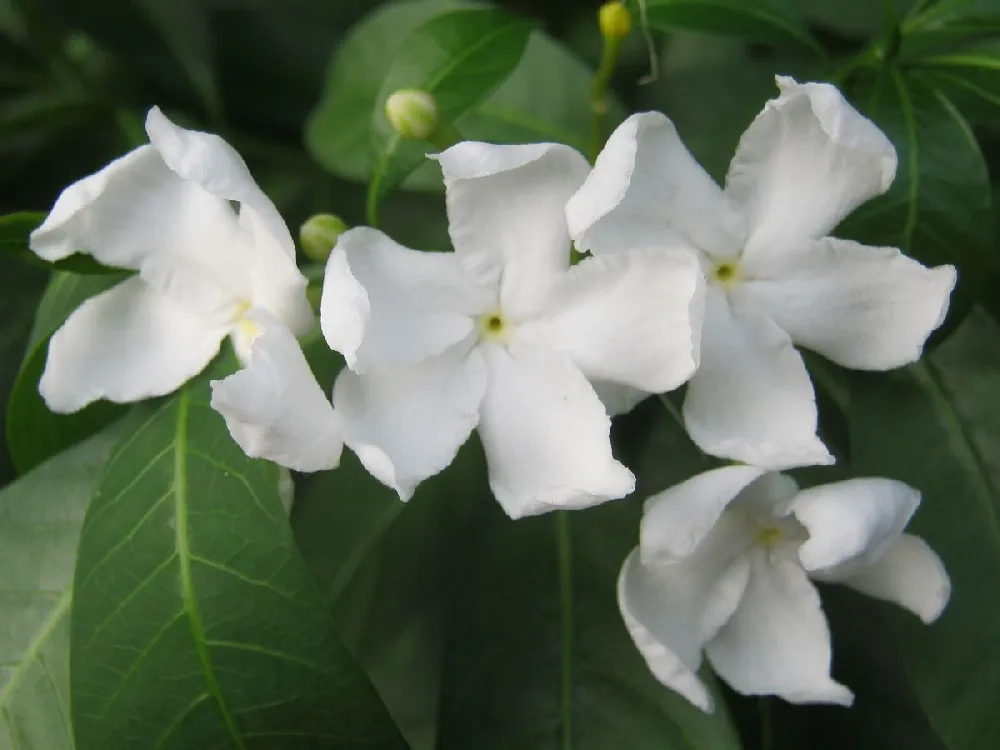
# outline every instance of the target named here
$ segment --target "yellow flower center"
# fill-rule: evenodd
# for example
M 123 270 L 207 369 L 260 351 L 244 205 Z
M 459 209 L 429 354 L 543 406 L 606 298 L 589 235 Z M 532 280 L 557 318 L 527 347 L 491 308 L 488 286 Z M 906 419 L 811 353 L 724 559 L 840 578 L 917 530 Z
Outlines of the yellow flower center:
M 508 330 L 508 322 L 502 312 L 498 310 L 494 310 L 479 317 L 478 322 L 478 331 L 480 340 L 490 340 L 495 341 L 502 340 L 505 336 Z
M 772 547 L 780 541 L 784 537 L 784 533 L 780 529 L 773 527 L 764 527 L 757 535 L 755 542 L 758 546 L 767 547 Z
M 252 305 L 249 301 L 244 300 L 239 302 L 234 313 L 233 318 L 237 329 L 240 335 L 244 337 L 250 344 L 262 331 L 261 326 L 245 317 Z
M 709 274 L 709 281 L 727 288 L 739 280 L 740 274 L 737 264 L 732 262 L 720 262 L 715 264 Z

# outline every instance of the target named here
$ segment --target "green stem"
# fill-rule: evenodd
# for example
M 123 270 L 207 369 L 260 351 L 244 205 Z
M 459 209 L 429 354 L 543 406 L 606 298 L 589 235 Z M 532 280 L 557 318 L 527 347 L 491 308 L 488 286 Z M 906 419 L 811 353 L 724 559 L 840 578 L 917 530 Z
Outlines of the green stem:
M 568 511 L 556 511 L 555 516 L 558 557 L 558 575 L 560 599 L 562 653 L 561 684 L 561 740 L 560 747 L 564 750 L 571 750 L 572 745 L 573 621 L 573 570 L 572 543 L 570 527 L 570 516 Z
M 591 122 L 590 145 L 589 159 L 594 163 L 604 144 L 604 125 L 608 108 L 607 93 L 608 84 L 617 65 L 621 49 L 622 40 L 618 38 L 605 38 L 600 65 L 591 83 L 590 96 Z

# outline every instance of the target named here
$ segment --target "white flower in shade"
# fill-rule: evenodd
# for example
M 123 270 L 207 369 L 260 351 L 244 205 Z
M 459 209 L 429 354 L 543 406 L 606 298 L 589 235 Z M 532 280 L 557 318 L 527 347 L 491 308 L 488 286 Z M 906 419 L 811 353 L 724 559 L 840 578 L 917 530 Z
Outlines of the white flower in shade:
M 566 216 L 577 247 L 606 257 L 638 246 L 686 247 L 696 251 L 708 279 L 700 368 L 688 385 L 683 412 L 690 435 L 705 452 L 772 469 L 834 462 L 817 435 L 817 416 L 813 388 L 796 344 L 811 349 L 848 368 L 883 371 L 917 360 L 928 335 L 943 322 L 957 274 L 951 266 L 928 269 L 893 248 L 867 246 L 826 236 L 858 205 L 888 189 L 896 171 L 896 151 L 876 126 L 853 109 L 833 86 L 778 78 L 781 95 L 768 103 L 743 136 L 721 190 L 684 148 L 672 123 L 660 113 L 634 114 L 613 133 L 583 188 L 569 201 Z
M 343 353 L 349 367 L 337 378 L 332 399 L 344 438 L 371 473 L 407 500 L 421 481 L 443 470 L 477 426 L 485 449 L 492 490 L 509 516 L 518 517 L 558 508 L 577 508 L 624 496 L 634 490 L 634 475 L 613 457 L 609 438 L 610 420 L 588 379 L 616 382 L 652 391 L 672 389 L 687 379 L 696 367 L 703 283 L 697 263 L 689 253 L 637 248 L 614 257 L 588 259 L 571 268 L 564 205 L 589 172 L 587 161 L 571 148 L 551 144 L 500 146 L 465 141 L 435 157 L 443 168 L 454 253 L 424 252 L 404 248 L 373 228 L 355 228 L 342 235 L 328 262 L 321 305 L 321 328 L 330 347 Z M 273 460 L 288 462 L 315 449 L 313 431 L 269 435 Z M 231 410 L 240 409 L 247 423 L 261 424 L 276 407 L 248 396 L 227 398 Z
M 218 352 L 225 337 L 231 335 L 238 353 L 245 360 L 257 330 L 246 315 L 255 307 L 269 311 L 297 333 L 305 333 L 314 321 L 305 293 L 306 281 L 296 267 L 293 240 L 275 207 L 255 183 L 239 155 L 218 136 L 179 128 L 154 107 L 145 121 L 150 141 L 64 190 L 44 223 L 31 234 L 31 249 L 44 260 L 56 261 L 81 250 L 105 265 L 134 270 L 139 273 L 80 305 L 53 336 L 39 390 L 51 410 L 71 413 L 100 398 L 118 402 L 130 402 L 169 393 L 202 370 Z
M 732 466 L 706 472 L 650 498 L 645 505 L 638 548 L 625 560 L 618 582 L 619 605 L 629 632 L 657 679 L 705 711 L 712 710 L 712 699 L 697 674 L 704 653 L 716 673 L 741 695 L 776 695 L 794 703 L 821 702 L 850 705 L 853 693 L 830 677 L 831 650 L 830 635 L 817 590 L 809 579 L 844 584 L 871 596 L 899 604 L 929 623 L 938 617 L 950 596 L 950 583 L 941 561 L 922 539 L 902 532 L 920 502 L 919 492 L 901 482 L 879 478 L 854 479 L 799 491 L 793 479 L 746 466 Z

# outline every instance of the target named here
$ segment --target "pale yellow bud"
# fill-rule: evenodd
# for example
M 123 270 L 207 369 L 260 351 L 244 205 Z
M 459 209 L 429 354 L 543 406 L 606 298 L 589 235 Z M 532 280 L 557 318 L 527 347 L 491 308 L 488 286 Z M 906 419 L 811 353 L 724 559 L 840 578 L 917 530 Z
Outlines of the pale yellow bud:
M 623 39 L 630 33 L 632 22 L 631 14 L 625 3 L 617 0 L 603 4 L 599 11 L 599 26 L 602 36 L 608 39 Z
M 306 256 L 315 261 L 322 262 L 328 258 L 340 235 L 348 229 L 348 225 L 340 217 L 330 214 L 318 214 L 309 218 L 300 228 L 299 236 L 300 244 Z
M 401 137 L 409 139 L 426 140 L 433 135 L 438 125 L 439 119 L 438 107 L 435 98 L 427 92 L 414 89 L 401 89 L 390 95 L 385 104 L 385 114 L 393 128 Z

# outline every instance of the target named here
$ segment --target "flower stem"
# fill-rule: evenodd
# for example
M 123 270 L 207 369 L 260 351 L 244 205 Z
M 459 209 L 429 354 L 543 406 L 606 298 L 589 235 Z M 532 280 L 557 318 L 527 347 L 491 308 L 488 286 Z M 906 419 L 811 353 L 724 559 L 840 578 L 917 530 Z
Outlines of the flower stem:
M 604 145 L 604 127 L 608 106 L 607 93 L 608 85 L 617 65 L 623 40 L 619 37 L 604 37 L 604 41 L 600 65 L 591 83 L 590 96 L 591 122 L 589 159 L 593 163 Z

